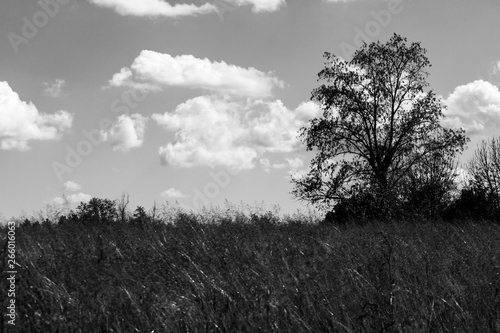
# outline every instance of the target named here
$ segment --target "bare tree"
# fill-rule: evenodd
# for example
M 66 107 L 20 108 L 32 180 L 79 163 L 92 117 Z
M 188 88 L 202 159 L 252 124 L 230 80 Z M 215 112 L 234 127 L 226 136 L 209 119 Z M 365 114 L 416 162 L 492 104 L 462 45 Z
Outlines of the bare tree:
M 117 201 L 117 208 L 120 220 L 122 223 L 126 222 L 127 218 L 127 207 L 129 203 L 129 194 L 124 192 L 123 192 Z
M 482 140 L 482 141 L 477 147 L 472 157 L 467 166 L 468 171 L 471 177 L 471 186 L 476 189 L 485 191 L 487 196 L 492 202 L 496 210 L 500 212 L 500 137 L 496 138 L 493 138 L 489 141 Z
M 153 206 L 151 210 L 151 215 L 150 213 L 151 219 L 151 220 L 154 224 L 156 222 L 157 208 L 157 204 L 155 199 Z

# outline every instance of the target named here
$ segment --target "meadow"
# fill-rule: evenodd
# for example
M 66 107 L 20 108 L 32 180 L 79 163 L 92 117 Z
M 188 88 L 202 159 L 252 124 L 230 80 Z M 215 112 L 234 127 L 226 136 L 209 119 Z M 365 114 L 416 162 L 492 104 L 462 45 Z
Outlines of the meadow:
M 417 221 L 366 222 L 343 225 L 324 224 L 304 216 L 281 218 L 272 213 L 203 216 L 178 212 L 168 220 L 143 223 L 121 222 L 93 223 L 81 221 L 70 223 L 20 223 L 16 230 L 18 272 L 17 293 L 19 332 L 500 332 L 500 225 L 475 222 L 450 223 Z M 7 231 L 1 230 L 3 244 Z M 2 300 L 6 290 L 2 287 Z

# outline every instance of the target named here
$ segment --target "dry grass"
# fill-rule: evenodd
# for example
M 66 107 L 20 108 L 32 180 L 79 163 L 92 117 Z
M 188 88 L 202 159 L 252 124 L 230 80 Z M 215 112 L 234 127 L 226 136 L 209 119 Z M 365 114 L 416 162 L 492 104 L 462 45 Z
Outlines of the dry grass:
M 92 226 L 84 224 L 19 226 L 17 232 L 18 262 L 24 267 L 19 272 L 17 303 L 23 332 L 319 332 L 500 332 L 500 226 L 468 223 L 460 226 L 441 223 L 394 223 L 336 227 L 305 223 L 276 223 L 270 214 L 236 222 L 225 218 L 210 224 L 198 224 L 195 216 L 178 214 L 176 224 L 137 226 L 126 224 Z

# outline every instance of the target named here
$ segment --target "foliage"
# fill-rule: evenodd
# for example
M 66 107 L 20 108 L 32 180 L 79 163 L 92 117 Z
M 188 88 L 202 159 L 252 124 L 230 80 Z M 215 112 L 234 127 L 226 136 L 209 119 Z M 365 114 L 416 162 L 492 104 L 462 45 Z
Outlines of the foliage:
M 485 220 L 495 222 L 500 222 L 500 214 L 495 209 L 491 199 L 483 189 L 473 188 L 475 187 L 467 186 L 460 191 L 460 195 L 453 201 L 450 206 L 445 209 L 442 216 L 447 220 L 453 221 L 454 220 L 461 220 L 465 219 L 475 221 L 481 221 Z
M 294 179 L 294 195 L 298 198 L 328 209 L 333 205 L 359 194 L 360 188 L 371 195 L 386 200 L 385 207 L 393 205 L 392 201 L 402 196 L 397 191 L 405 181 L 411 181 L 412 175 L 419 174 L 426 168 L 430 157 L 438 155 L 444 160 L 449 160 L 462 151 L 467 140 L 462 129 L 446 129 L 439 124 L 444 106 L 432 90 L 426 91 L 429 62 L 420 43 L 407 44 L 407 39 L 395 34 L 385 45 L 378 42 L 364 45 L 356 51 L 351 61 L 347 61 L 326 52 L 327 62 L 324 69 L 318 74 L 319 80 L 326 82 L 312 92 L 312 99 L 320 105 L 323 111 L 322 117 L 313 119 L 307 127 L 302 128 L 300 136 L 309 150 L 317 150 L 317 154 L 311 163 L 311 169 L 306 177 Z M 423 178 L 419 176 L 413 180 Z
M 142 225 L 148 222 L 149 222 L 150 219 L 144 207 L 140 206 L 138 206 L 134 212 L 132 222 L 137 224 Z
M 401 192 L 406 201 L 404 205 L 406 211 L 410 211 L 413 215 L 417 215 L 429 219 L 435 219 L 454 201 L 453 195 L 458 191 L 456 180 L 458 174 L 456 162 L 451 158 L 443 155 L 438 151 L 424 157 L 421 161 L 413 166 L 409 171 L 402 183 Z
M 115 201 L 108 199 L 93 198 L 87 203 L 81 202 L 77 208 L 77 216 L 80 221 L 85 221 L 91 223 L 98 223 L 115 222 L 118 218 Z

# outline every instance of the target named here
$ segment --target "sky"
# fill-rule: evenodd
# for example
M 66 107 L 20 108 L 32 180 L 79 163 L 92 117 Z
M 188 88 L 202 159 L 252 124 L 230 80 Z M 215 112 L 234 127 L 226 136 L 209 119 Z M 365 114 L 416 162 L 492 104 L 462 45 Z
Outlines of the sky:
M 442 125 L 465 128 L 471 140 L 460 161 L 465 164 L 479 141 L 500 135 L 500 0 L 195 0 L 191 2 L 154 0 L 1 0 L 0 5 L 0 213 L 6 218 L 45 209 L 46 205 L 61 204 L 64 197 L 74 206 L 93 197 L 116 199 L 125 192 L 130 195 L 131 207 L 177 202 L 185 208 L 196 209 L 204 205 L 222 205 L 225 201 L 279 205 L 284 213 L 306 207 L 291 196 L 290 174 L 305 172 L 314 153 L 306 152 L 297 135 L 299 129 L 319 114 L 317 106 L 310 101 L 311 91 L 318 86 L 317 74 L 324 66 L 323 52 L 329 52 L 348 60 L 361 41 L 386 41 L 395 33 L 422 44 L 432 65 L 428 82 L 447 107 Z

